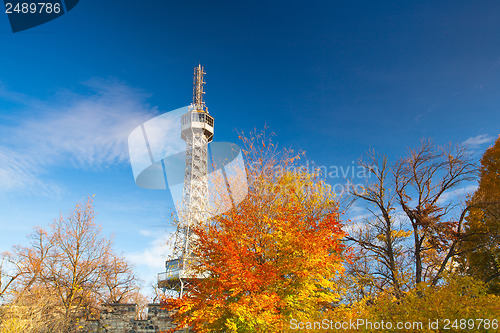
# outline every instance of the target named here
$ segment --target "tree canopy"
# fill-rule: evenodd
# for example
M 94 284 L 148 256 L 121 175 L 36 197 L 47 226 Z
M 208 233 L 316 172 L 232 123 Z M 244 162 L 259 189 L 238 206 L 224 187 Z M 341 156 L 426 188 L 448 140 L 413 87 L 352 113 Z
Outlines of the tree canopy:
M 465 240 L 462 249 L 464 262 L 463 262 L 466 272 L 474 277 L 487 283 L 490 291 L 500 294 L 500 135 L 494 145 L 486 150 L 481 160 L 480 176 L 477 190 L 469 200 L 470 205 L 474 206 L 469 213 L 467 217 Z
M 17 310 L 10 318 L 1 322 L 2 328 L 15 323 L 24 323 L 20 330 L 24 332 L 71 332 L 76 318 L 94 316 L 98 313 L 101 303 L 130 302 L 140 297 L 138 283 L 131 266 L 124 258 L 116 254 L 112 248 L 112 238 L 101 235 L 101 226 L 96 222 L 92 197 L 80 203 L 65 217 L 59 217 L 46 229 L 38 226 L 30 236 L 28 246 L 16 246 L 11 252 L 3 254 L 2 278 L 3 284 L 2 295 L 9 305 L 15 305 Z M 26 309 L 23 313 L 20 309 Z
M 306 170 L 291 167 L 301 156 L 290 151 L 280 151 L 262 134 L 249 139 L 243 138 L 246 145 L 245 154 L 249 167 L 246 171 L 249 183 L 249 192 L 245 200 L 233 209 L 212 219 L 209 223 L 193 227 L 197 238 L 194 253 L 198 261 L 196 272 L 206 274 L 206 278 L 200 279 L 192 290 L 179 299 L 165 299 L 165 306 L 179 310 L 175 318 L 180 325 L 187 325 L 197 332 L 225 331 L 230 332 L 281 332 L 286 328 L 290 319 L 307 320 L 339 301 L 340 293 L 337 281 L 344 270 L 343 264 L 347 252 L 341 240 L 344 236 L 337 204 L 334 196 L 317 175 Z

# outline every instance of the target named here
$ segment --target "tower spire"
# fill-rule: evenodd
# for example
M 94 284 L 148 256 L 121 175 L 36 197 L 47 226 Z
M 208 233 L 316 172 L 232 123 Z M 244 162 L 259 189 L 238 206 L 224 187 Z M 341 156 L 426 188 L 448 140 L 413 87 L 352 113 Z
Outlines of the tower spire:
M 205 93 L 204 88 L 204 75 L 206 74 L 203 67 L 200 63 L 198 66 L 194 68 L 193 89 L 193 107 L 195 111 L 202 112 L 208 112 L 204 102 L 203 97 Z

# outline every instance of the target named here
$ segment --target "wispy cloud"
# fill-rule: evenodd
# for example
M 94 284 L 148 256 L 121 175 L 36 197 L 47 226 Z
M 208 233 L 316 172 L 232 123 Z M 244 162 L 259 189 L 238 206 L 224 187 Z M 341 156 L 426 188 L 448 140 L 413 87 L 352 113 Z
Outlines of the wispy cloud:
M 495 139 L 487 134 L 483 134 L 473 137 L 469 138 L 462 143 L 472 149 L 476 149 L 477 148 L 483 144 L 491 142 Z
M 467 194 L 470 194 L 477 190 L 478 186 L 479 185 L 468 185 L 463 187 L 459 188 L 446 192 L 440 197 L 439 202 L 441 204 L 456 198 L 465 198 Z
M 56 184 L 52 184 L 41 181 L 38 177 L 42 171 L 37 162 L 33 156 L 27 156 L 16 151 L 0 146 L 0 193 L 14 191 L 24 187 L 29 184 L 29 189 L 32 194 L 44 195 L 53 194 L 58 194 L 62 193 L 62 188 Z
M 142 236 L 146 237 L 150 237 L 154 236 L 155 233 L 152 230 L 142 229 L 143 230 L 139 230 L 139 232 Z
M 136 266 L 137 266 L 144 276 L 151 276 L 151 274 L 155 274 L 164 270 L 165 261 L 170 253 L 170 249 L 169 244 L 170 236 L 161 233 L 159 236 L 157 232 L 149 230 L 141 230 L 140 234 L 145 237 L 155 237 L 149 242 L 148 246 L 140 251 L 126 254 L 126 258 Z
M 43 186 L 39 177 L 54 166 L 80 168 L 97 169 L 128 161 L 127 138 L 129 134 L 135 127 L 158 113 L 155 107 L 149 106 L 146 102 L 147 95 L 122 83 L 99 80 L 93 80 L 84 84 L 88 92 L 79 94 L 66 91 L 59 93 L 56 101 L 40 101 L 15 92 L 9 92 L 1 86 L 0 100 L 18 104 L 21 109 L 27 109 L 31 111 L 22 113 L 31 115 L 17 120 L 14 125 L 9 126 L 0 124 L 0 185 L 0 192 L 9 191 L 34 185 Z

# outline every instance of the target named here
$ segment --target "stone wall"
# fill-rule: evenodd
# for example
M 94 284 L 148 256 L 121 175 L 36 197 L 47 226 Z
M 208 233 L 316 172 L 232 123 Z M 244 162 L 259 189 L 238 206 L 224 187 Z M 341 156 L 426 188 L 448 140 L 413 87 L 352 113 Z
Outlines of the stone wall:
M 79 333 L 95 333 L 100 332 L 105 333 L 152 333 L 167 332 L 176 326 L 172 322 L 171 316 L 172 312 L 161 308 L 160 304 L 149 304 L 147 319 L 143 320 L 136 319 L 136 304 L 109 304 L 104 305 L 99 319 L 95 320 L 84 320 L 79 323 Z M 184 333 L 188 332 L 188 330 L 176 330 L 175 332 Z

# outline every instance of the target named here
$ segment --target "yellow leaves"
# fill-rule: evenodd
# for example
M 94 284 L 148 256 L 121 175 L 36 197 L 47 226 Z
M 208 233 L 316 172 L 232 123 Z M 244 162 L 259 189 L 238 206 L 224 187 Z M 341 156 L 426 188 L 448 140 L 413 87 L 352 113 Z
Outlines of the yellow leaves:
M 194 331 L 204 332 L 213 331 L 244 332 L 281 332 L 290 318 L 309 318 L 320 311 L 326 303 L 337 301 L 339 297 L 338 287 L 335 280 L 343 270 L 344 253 L 345 247 L 340 240 L 344 235 L 339 220 L 338 208 L 330 189 L 308 170 L 289 168 L 301 157 L 285 151 L 283 160 L 273 158 L 273 144 L 260 137 L 245 143 L 254 150 L 244 152 L 252 168 L 248 170 L 249 192 L 245 200 L 228 213 L 217 216 L 211 223 L 217 227 L 209 228 L 193 228 L 199 241 L 193 253 L 201 260 L 199 270 L 212 272 L 207 278 L 200 281 L 195 292 L 176 302 L 168 302 L 170 307 L 182 306 L 176 317 L 177 322 L 191 326 Z M 255 146 L 266 151 L 255 151 Z
M 392 230 L 391 233 L 391 238 L 394 240 L 411 236 L 413 233 L 413 231 L 396 230 Z M 387 237 L 383 234 L 380 234 L 376 236 L 377 239 L 382 242 L 385 242 L 386 238 Z
M 418 332 L 437 332 L 424 325 L 430 321 L 446 318 L 452 322 L 456 319 L 461 319 L 465 318 L 474 320 L 488 318 L 496 318 L 500 310 L 500 303 L 498 297 L 484 293 L 484 286 L 480 283 L 469 278 L 458 276 L 449 276 L 441 286 L 433 287 L 423 284 L 416 288 L 404 293 L 401 299 L 396 299 L 390 290 L 380 293 L 377 297 L 364 299 L 360 302 L 354 302 L 347 306 L 339 306 L 329 311 L 326 316 L 335 321 L 355 320 L 360 317 L 373 322 L 385 321 L 394 323 L 399 322 L 409 322 L 417 320 L 424 323 L 423 328 Z M 376 332 L 394 332 L 394 330 L 385 330 L 381 329 Z M 357 332 L 356 330 L 350 331 L 345 332 Z
M 464 244 L 464 248 L 469 251 L 462 258 L 466 260 L 467 273 L 479 279 L 483 279 L 494 274 L 496 270 L 491 267 L 497 267 L 498 263 L 498 248 L 500 244 L 498 241 L 491 241 L 493 235 L 498 235 L 500 232 L 500 222 L 499 218 L 500 214 L 500 185 L 500 135 L 494 145 L 487 149 L 481 160 L 479 187 L 471 198 L 469 198 L 468 205 L 477 205 L 469 211 L 465 228 L 466 233 L 465 238 L 469 240 Z M 500 293 L 500 283 L 497 278 L 489 282 L 489 290 L 496 293 Z
M 238 325 L 237 324 L 233 319 L 228 319 L 225 324 L 226 329 L 227 327 L 228 332 L 237 332 Z
M 411 236 L 413 233 L 413 231 L 409 230 L 410 231 L 398 230 L 392 230 L 391 234 L 393 238 L 405 238 Z

